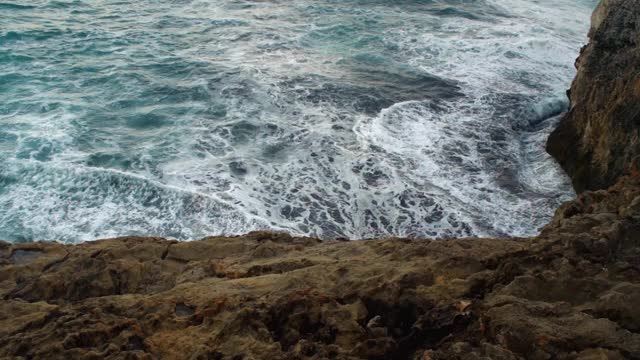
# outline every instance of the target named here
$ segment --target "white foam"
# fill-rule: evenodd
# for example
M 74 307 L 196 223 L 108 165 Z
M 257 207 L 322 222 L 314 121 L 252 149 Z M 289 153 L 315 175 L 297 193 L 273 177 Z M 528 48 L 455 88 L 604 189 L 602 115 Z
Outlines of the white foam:
M 97 37 L 118 40 L 111 58 L 104 76 L 133 75 L 130 66 L 150 63 L 135 56 L 151 51 L 155 60 L 173 59 L 192 64 L 192 74 L 155 73 L 146 66 L 134 80 L 113 79 L 105 86 L 86 86 L 83 79 L 55 79 L 57 66 L 42 59 L 48 82 L 61 88 L 36 84 L 19 101 L 28 104 L 61 103 L 59 110 L 41 115 L 18 113 L 0 114 L 0 123 L 15 126 L 16 144 L 0 162 L 1 175 L 20 179 L 0 195 L 0 222 L 21 229 L 25 238 L 73 241 L 128 234 L 154 234 L 192 239 L 211 234 L 231 234 L 266 228 L 324 237 L 345 236 L 351 238 L 398 236 L 530 235 L 548 219 L 556 205 L 571 194 L 566 179 L 544 151 L 543 144 L 549 124 L 531 130 L 502 107 L 518 106 L 525 125 L 535 125 L 562 106 L 563 92 L 573 75 L 573 62 L 586 33 L 592 1 L 551 0 L 486 0 L 508 16 L 481 20 L 431 15 L 411 8 L 383 2 L 362 7 L 348 2 L 313 2 L 297 0 L 286 3 L 255 2 L 246 8 L 231 0 L 214 2 L 197 0 L 188 5 L 164 3 L 140 13 L 99 2 L 101 15 L 119 16 L 120 23 L 94 16 L 77 15 L 72 31 L 102 31 Z M 373 55 L 383 63 L 456 81 L 464 97 L 448 101 L 422 99 L 397 103 L 375 115 L 364 115 L 339 96 L 311 97 L 328 85 L 358 86 L 362 81 L 348 65 L 361 54 Z M 197 90 L 205 94 L 204 100 L 190 99 L 180 103 L 141 104 L 134 109 L 141 114 L 171 110 L 173 105 L 190 109 L 168 119 L 169 126 L 133 130 L 117 123 L 91 138 L 97 143 L 79 144 L 77 137 L 94 111 L 103 114 L 119 101 L 134 101 L 153 86 Z M 101 169 L 85 165 L 89 156 L 98 153 L 122 153 L 133 163 L 124 171 L 104 165 Z M 21 147 L 28 149 L 33 138 L 45 141 L 55 149 L 47 159 L 15 159 Z M 240 122 L 251 126 L 245 141 L 233 141 Z M 224 115 L 211 115 L 206 110 L 213 106 L 223 109 Z M 231 163 L 238 163 L 247 173 L 232 171 Z M 353 36 L 341 36 L 340 28 L 353 29 Z M 82 63 L 71 57 L 65 70 Z M 119 92 L 109 92 L 109 85 L 121 85 Z M 108 114 L 117 120 L 122 114 L 116 109 Z M 70 39 L 59 46 L 79 46 Z M 136 24 L 134 37 L 126 24 Z M 21 51 L 29 51 L 29 43 L 20 44 Z M 191 26 L 181 27 L 179 20 L 188 20 Z M 180 46 L 170 49 L 165 44 L 174 42 Z M 156 26 L 164 21 L 168 28 Z
M 211 234 L 233 234 L 253 229 L 273 228 L 263 219 L 247 213 L 214 194 L 207 194 L 176 187 L 148 179 L 140 175 L 109 169 L 78 166 L 71 169 L 32 161 L 23 161 L 12 169 L 4 172 L 5 176 L 13 176 L 22 178 L 21 184 L 11 187 L 11 193 L 0 198 L 0 219 L 4 224 L 22 228 L 27 238 L 67 241 L 75 242 L 126 234 L 159 235 L 190 239 L 202 237 Z M 275 230 L 285 230 L 276 226 Z

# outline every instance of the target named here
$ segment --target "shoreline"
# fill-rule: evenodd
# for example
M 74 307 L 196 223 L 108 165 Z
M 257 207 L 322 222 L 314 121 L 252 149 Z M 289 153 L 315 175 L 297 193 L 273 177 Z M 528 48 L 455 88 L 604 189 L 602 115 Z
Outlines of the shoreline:
M 357 241 L 323 240 L 265 231 L 236 236 L 217 236 L 186 242 L 153 237 L 122 237 L 68 245 L 52 242 L 0 243 L 0 358 L 23 359 L 292 359 L 401 359 L 424 360 L 449 359 L 640 359 L 640 211 L 640 144 L 637 140 L 640 97 L 640 5 L 634 0 L 603 0 L 594 13 L 590 41 L 577 61 L 578 72 L 571 89 L 571 108 L 549 138 L 547 148 L 568 172 L 579 194 L 561 206 L 538 236 L 515 238 L 463 238 L 436 240 L 391 238 Z

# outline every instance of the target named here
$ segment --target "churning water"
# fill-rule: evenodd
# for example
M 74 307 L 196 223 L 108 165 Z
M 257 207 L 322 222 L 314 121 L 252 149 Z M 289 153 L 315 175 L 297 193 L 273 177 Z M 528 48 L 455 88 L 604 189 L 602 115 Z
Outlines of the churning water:
M 0 0 L 0 239 L 15 241 L 52 239 L 72 242 L 119 235 L 141 234 L 190 239 L 216 234 L 235 234 L 257 229 L 275 229 L 325 238 L 486 236 L 533 235 L 561 202 L 573 195 L 566 178 L 544 151 L 544 141 L 558 114 L 568 107 L 565 93 L 574 74 L 573 62 L 585 40 L 594 0 L 87 0 Z

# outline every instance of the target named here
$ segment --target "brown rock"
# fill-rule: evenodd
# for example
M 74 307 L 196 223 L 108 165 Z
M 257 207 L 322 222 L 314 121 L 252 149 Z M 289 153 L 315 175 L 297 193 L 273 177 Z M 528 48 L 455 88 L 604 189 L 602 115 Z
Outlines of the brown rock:
M 199 241 L 179 243 L 158 238 L 130 237 L 96 241 L 74 246 L 51 243 L 11 244 L 0 242 L 0 358 L 15 359 L 342 359 L 505 359 L 640 359 L 640 175 L 619 176 L 639 154 L 637 141 L 638 47 L 640 3 L 634 0 L 603 0 L 593 17 L 592 41 L 579 60 L 580 70 L 572 89 L 572 109 L 549 141 L 549 148 L 569 171 L 579 191 L 616 183 L 606 190 L 582 192 L 577 199 L 562 206 L 538 237 L 517 239 L 456 239 L 439 241 L 400 239 L 344 242 L 292 237 L 283 233 L 257 232 L 235 237 L 211 237 Z
M 99 241 L 73 246 L 50 243 L 2 245 L 0 272 L 4 291 L 0 307 L 0 357 L 44 359 L 94 358 L 259 359 L 467 359 L 620 358 L 640 358 L 640 316 L 637 305 L 640 301 L 640 228 L 637 218 L 616 209 L 633 209 L 640 190 L 640 179 L 626 177 L 608 191 L 586 192 L 562 208 L 539 237 L 520 239 L 461 239 L 442 241 L 396 239 L 345 242 L 317 240 L 264 233 L 235 237 L 216 237 L 194 242 L 177 243 L 155 238 L 125 238 Z M 267 244 L 275 244 L 268 256 L 253 256 L 253 251 Z
M 640 78 L 640 14 L 638 0 L 603 0 L 593 14 L 590 35 L 590 43 L 582 51 L 576 63 L 578 73 L 570 90 L 571 109 L 548 139 L 547 151 L 557 159 L 570 176 L 577 191 L 600 189 L 613 185 L 620 176 L 628 172 L 635 163 L 634 159 L 640 152 L 640 93 L 638 89 Z

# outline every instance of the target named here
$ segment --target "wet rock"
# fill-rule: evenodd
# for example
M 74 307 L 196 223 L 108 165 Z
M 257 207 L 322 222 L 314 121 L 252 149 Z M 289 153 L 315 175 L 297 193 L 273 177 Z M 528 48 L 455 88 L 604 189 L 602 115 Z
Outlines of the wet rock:
M 11 261 L 16 264 L 20 264 L 27 263 L 36 259 L 43 254 L 40 251 L 36 250 L 22 250 L 18 249 L 14 251 L 10 257 Z

